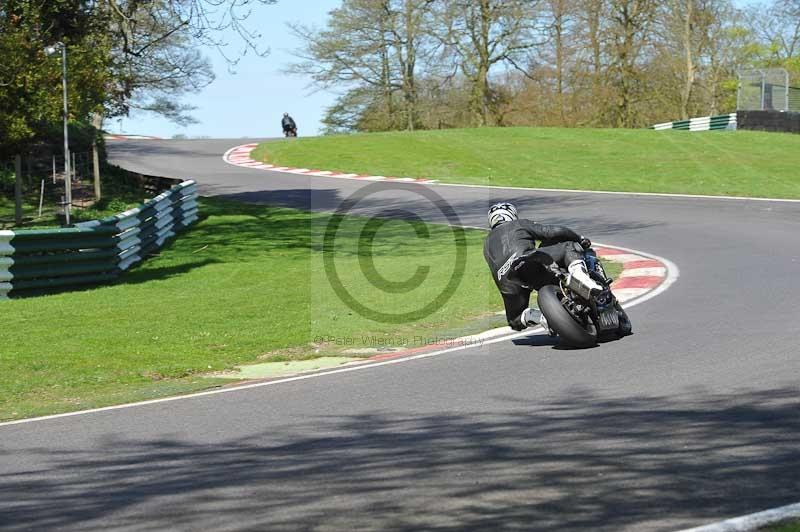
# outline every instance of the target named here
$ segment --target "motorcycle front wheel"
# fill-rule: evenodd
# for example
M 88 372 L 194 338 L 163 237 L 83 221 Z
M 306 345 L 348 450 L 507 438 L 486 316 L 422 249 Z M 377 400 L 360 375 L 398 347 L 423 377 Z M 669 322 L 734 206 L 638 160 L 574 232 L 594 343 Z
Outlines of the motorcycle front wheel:
M 597 334 L 595 326 L 591 322 L 585 326 L 579 323 L 561 303 L 560 292 L 559 288 L 553 285 L 547 285 L 538 290 L 538 306 L 546 319 L 549 327 L 557 333 L 562 343 L 569 346 L 581 348 L 592 347 L 597 344 Z

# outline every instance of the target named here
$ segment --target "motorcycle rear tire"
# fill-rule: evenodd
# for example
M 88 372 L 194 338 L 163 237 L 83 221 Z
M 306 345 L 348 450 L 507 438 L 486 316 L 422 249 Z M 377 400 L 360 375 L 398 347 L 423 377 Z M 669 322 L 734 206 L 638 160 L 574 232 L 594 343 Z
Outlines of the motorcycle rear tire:
M 563 306 L 559 297 L 559 288 L 553 285 L 546 285 L 538 291 L 538 306 L 545 317 L 549 327 L 557 333 L 562 343 L 569 346 L 581 348 L 594 347 L 597 343 L 597 331 L 592 322 L 586 326 L 581 325 Z

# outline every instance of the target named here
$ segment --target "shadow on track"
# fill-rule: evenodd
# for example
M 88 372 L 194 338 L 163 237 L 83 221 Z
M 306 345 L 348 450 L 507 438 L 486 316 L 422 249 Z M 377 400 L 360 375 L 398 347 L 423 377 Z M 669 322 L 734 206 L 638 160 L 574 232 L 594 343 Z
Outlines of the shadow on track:
M 21 450 L 28 463 L 0 478 L 0 523 L 4 529 L 157 530 L 175 528 L 289 530 L 306 529 L 482 530 L 543 529 L 671 529 L 793 502 L 800 488 L 800 402 L 796 388 L 718 396 L 692 395 L 698 399 L 640 398 L 601 399 L 580 389 L 560 400 L 534 404 L 508 396 L 504 411 L 413 416 L 404 413 L 376 412 L 369 415 L 304 418 L 290 425 L 270 425 L 247 439 L 229 439 L 218 431 L 208 438 L 212 443 L 197 445 L 174 435 L 145 440 L 109 438 L 90 450 L 65 451 L 57 440 L 39 448 Z M 0 451 L 0 460 L 12 463 L 21 451 Z
M 575 212 L 591 203 L 591 198 L 568 194 L 555 195 L 551 193 L 546 195 L 535 195 L 517 199 L 491 194 L 480 200 L 469 200 L 465 198 L 451 205 L 460 218 L 463 225 L 485 226 L 485 214 L 490 206 L 499 199 L 510 199 L 515 201 L 522 215 L 543 223 L 565 225 L 595 237 L 611 236 L 621 232 L 638 232 L 662 225 L 662 222 L 636 222 L 624 219 L 619 212 L 612 211 L 600 216 L 574 217 Z M 335 211 L 348 197 L 335 189 L 290 188 L 275 190 L 248 191 L 229 193 L 229 186 L 202 185 L 202 193 L 206 195 L 218 195 L 225 199 L 246 203 L 279 206 L 318 211 Z M 351 214 L 384 216 L 385 210 L 413 212 L 425 220 L 437 223 L 448 223 L 438 207 L 422 198 L 415 191 L 420 185 L 395 184 L 390 190 L 363 199 Z M 574 215 L 565 217 L 566 212 Z

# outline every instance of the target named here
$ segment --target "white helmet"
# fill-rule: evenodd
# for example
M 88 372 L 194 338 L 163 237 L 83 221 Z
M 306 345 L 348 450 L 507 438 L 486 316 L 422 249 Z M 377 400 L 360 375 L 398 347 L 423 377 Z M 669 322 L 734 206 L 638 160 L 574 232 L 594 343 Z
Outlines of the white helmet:
M 491 206 L 488 212 L 488 222 L 491 230 L 492 229 L 506 222 L 518 219 L 518 215 L 516 207 L 512 204 L 507 202 L 500 202 L 502 203 L 497 203 Z

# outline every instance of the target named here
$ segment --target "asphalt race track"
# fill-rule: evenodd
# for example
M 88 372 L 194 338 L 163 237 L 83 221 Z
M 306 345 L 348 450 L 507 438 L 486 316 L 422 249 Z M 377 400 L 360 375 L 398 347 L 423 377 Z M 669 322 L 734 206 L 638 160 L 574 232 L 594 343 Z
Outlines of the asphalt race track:
M 503 190 L 432 186 L 466 225 L 483 225 L 486 207 L 496 199 L 512 199 L 529 218 L 574 226 L 597 241 L 646 251 L 670 259 L 680 267 L 681 277 L 667 292 L 631 310 L 636 335 L 586 351 L 554 350 L 548 337 L 536 336 L 404 363 L 224 394 L 0 427 L 0 530 L 354 530 L 358 529 L 433 530 L 674 530 L 800 501 L 800 351 L 797 346 L 800 317 L 800 203 Z M 288 175 L 229 166 L 220 157 L 229 148 L 252 140 L 148 141 L 108 142 L 114 162 L 144 173 L 197 179 L 206 195 L 316 209 L 334 209 L 364 182 Z M 406 208 L 434 221 L 443 221 L 437 206 L 420 201 L 418 185 L 392 183 L 363 203 L 358 211 L 390 214 Z

